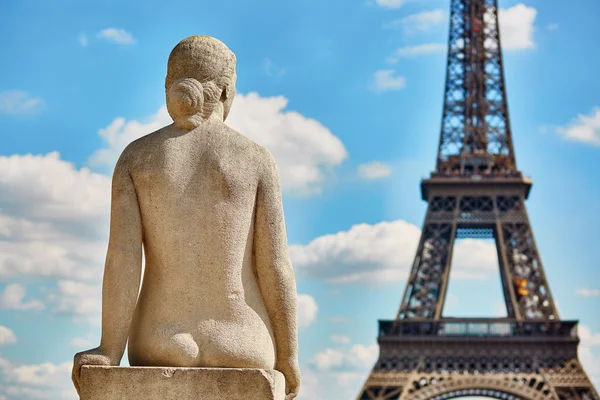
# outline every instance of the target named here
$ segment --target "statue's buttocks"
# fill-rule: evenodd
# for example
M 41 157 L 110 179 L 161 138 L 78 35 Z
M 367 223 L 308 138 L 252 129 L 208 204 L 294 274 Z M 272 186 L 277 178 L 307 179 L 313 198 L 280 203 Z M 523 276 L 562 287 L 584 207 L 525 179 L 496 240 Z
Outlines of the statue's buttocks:
M 131 175 L 139 200 L 145 247 L 146 267 L 144 279 L 134 318 L 134 336 L 130 338 L 129 356 L 134 365 L 163 365 L 165 360 L 180 359 L 182 366 L 223 366 L 272 369 L 274 365 L 274 340 L 270 321 L 261 295 L 252 261 L 254 209 L 256 204 L 257 171 L 255 166 L 260 165 L 260 149 L 246 138 L 218 123 L 209 123 L 183 136 L 177 127 L 171 126 L 147 136 L 131 145 Z

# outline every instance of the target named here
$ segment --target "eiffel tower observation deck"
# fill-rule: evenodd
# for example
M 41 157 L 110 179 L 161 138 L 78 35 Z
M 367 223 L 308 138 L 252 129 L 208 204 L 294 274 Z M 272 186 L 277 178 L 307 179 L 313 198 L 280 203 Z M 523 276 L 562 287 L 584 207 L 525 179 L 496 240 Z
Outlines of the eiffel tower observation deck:
M 435 171 L 421 183 L 422 199 L 429 203 L 417 252 L 396 319 L 379 322 L 379 358 L 357 398 L 361 400 L 425 399 L 438 400 L 470 396 L 482 396 L 500 399 L 547 400 L 599 400 L 598 394 L 582 367 L 577 354 L 578 343 L 577 322 L 560 320 L 536 245 L 525 205 L 532 183 L 517 167 L 508 111 L 498 19 L 498 0 L 451 0 L 450 27 L 442 124 Z M 465 238 L 495 239 L 507 318 L 443 318 L 442 313 L 448 285 L 453 248 L 456 240 Z

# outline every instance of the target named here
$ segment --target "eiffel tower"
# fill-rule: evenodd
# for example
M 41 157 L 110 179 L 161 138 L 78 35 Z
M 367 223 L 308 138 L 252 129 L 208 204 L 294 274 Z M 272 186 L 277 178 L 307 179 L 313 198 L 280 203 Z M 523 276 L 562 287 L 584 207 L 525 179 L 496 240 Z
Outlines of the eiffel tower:
M 560 320 L 538 253 L 525 206 L 532 184 L 517 168 L 508 114 L 499 31 L 497 0 L 451 0 L 450 28 L 443 116 L 436 169 L 421 185 L 422 199 L 429 203 L 417 252 L 397 317 L 392 321 L 379 321 L 379 357 L 357 400 L 441 400 L 469 396 L 479 396 L 510 400 L 598 400 L 599 396 L 578 360 L 577 321 Z M 444 318 L 442 314 L 448 283 L 454 242 L 463 238 L 495 238 L 507 318 Z

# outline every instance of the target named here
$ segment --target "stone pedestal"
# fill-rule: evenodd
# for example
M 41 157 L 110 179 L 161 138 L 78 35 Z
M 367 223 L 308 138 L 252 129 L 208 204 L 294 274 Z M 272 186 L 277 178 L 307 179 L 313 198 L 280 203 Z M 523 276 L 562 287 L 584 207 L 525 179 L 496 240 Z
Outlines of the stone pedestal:
M 285 381 L 283 376 L 280 372 L 255 369 L 182 368 L 154 367 L 123 367 L 83 366 L 81 372 L 81 400 L 285 400 Z

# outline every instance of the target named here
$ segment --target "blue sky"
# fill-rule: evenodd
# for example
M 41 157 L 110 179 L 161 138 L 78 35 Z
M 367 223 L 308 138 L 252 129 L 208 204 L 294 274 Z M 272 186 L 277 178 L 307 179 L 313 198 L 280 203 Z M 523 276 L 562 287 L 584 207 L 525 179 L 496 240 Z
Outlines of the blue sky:
M 8 0 L 0 5 L 0 306 L 0 399 L 74 399 L 69 378 L 73 353 L 97 345 L 99 339 L 100 281 L 106 247 L 111 173 L 116 157 L 128 142 L 172 122 L 164 110 L 164 79 L 168 54 L 177 41 L 194 34 L 207 34 L 223 40 L 238 56 L 238 95 L 228 123 L 273 152 L 281 173 L 287 229 L 300 292 L 300 359 L 304 381 L 302 399 L 344 400 L 355 397 L 378 353 L 375 343 L 377 320 L 394 318 L 418 240 L 426 206 L 420 199 L 418 181 L 433 169 L 441 119 L 449 0 L 366 0 L 216 1 L 58 1 Z M 596 384 L 600 386 L 600 229 L 600 79 L 600 53 L 593 51 L 600 36 L 598 1 L 582 0 L 566 8 L 564 1 L 500 0 L 508 100 L 518 167 L 535 181 L 528 207 L 539 250 L 562 319 L 580 319 L 581 359 Z M 462 241 L 457 246 L 445 315 L 502 315 L 502 301 L 492 242 Z

